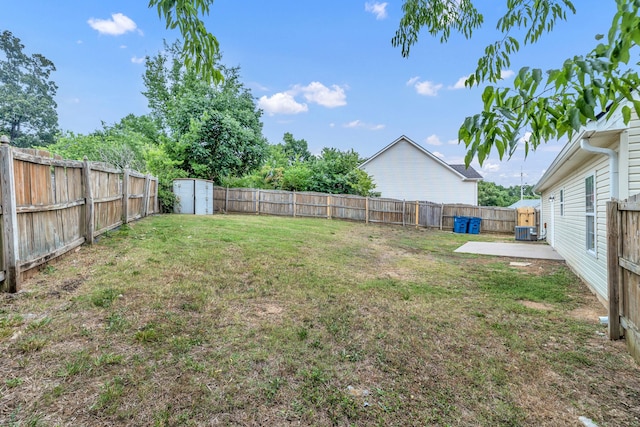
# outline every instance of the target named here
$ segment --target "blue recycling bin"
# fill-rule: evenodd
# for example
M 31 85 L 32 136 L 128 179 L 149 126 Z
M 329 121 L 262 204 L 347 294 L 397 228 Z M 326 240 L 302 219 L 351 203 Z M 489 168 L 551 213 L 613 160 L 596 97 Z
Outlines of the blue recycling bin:
M 454 233 L 467 233 L 468 223 L 469 223 L 469 219 L 468 217 L 458 216 L 454 216 L 454 225 L 453 229 Z
M 467 233 L 472 234 L 478 234 L 480 233 L 481 225 L 481 218 L 477 217 L 471 217 L 470 219 L 469 217 L 468 229 Z

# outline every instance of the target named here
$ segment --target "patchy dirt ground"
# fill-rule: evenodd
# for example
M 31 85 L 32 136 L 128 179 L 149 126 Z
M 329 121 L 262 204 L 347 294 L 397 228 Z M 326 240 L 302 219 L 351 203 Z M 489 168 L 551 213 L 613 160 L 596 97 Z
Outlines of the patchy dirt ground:
M 627 353 L 624 342 L 610 342 L 598 320 L 607 310 L 559 261 L 530 260 L 527 266 L 510 266 L 516 259 L 453 254 L 463 237 L 447 233 L 389 227 L 368 227 L 334 221 L 299 221 L 231 216 L 212 218 L 152 218 L 59 260 L 26 281 L 17 295 L 0 295 L 0 352 L 6 356 L 0 364 L 0 425 L 287 425 L 582 426 L 579 417 L 591 418 L 601 426 L 640 426 L 640 369 Z

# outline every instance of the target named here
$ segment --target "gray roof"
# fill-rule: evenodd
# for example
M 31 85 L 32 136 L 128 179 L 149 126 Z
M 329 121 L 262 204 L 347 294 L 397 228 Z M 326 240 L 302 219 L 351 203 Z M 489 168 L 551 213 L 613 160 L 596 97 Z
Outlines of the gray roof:
M 467 169 L 464 164 L 450 164 L 449 166 L 454 169 L 459 173 L 465 176 L 466 178 L 471 179 L 481 179 L 483 178 L 474 168 L 470 166 Z
M 524 199 L 516 202 L 509 206 L 509 208 L 518 209 L 516 208 L 527 207 L 538 208 L 540 207 L 541 199 Z

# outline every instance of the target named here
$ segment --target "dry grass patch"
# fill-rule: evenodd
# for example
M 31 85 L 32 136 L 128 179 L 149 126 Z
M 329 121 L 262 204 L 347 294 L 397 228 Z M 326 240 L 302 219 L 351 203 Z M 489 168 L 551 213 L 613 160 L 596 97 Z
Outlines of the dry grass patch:
M 395 227 L 382 227 L 336 221 L 217 215 L 212 217 L 162 216 L 145 219 L 63 259 L 29 280 L 20 294 L 0 297 L 0 351 L 6 356 L 0 366 L 0 425 L 476 425 L 499 426 L 530 425 L 577 425 L 581 414 L 604 426 L 639 425 L 640 371 L 621 344 L 608 341 L 596 315 L 601 309 L 596 299 L 561 263 L 539 263 L 527 269 L 509 267 L 510 260 L 452 252 L 468 239 L 501 239 Z

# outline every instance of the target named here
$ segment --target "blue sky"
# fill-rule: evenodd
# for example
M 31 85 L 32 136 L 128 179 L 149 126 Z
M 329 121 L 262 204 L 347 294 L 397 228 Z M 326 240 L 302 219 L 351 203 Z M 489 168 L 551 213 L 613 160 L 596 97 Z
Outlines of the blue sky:
M 457 130 L 465 117 L 481 110 L 481 88 L 467 89 L 460 86 L 461 80 L 472 72 L 484 46 L 499 36 L 494 30 L 496 19 L 504 9 L 507 0 L 475 1 L 485 14 L 486 26 L 469 41 L 456 35 L 444 46 L 424 33 L 407 60 L 390 43 L 401 17 L 401 1 L 267 1 L 216 0 L 205 22 L 220 42 L 224 64 L 240 67 L 241 78 L 263 110 L 264 134 L 271 144 L 281 142 L 285 131 L 307 141 L 311 152 L 318 153 L 324 147 L 354 149 L 364 157 L 371 156 L 401 135 L 407 136 L 448 163 L 463 163 L 465 147 L 457 144 Z M 128 114 L 144 114 L 148 112 L 142 79 L 145 55 L 154 55 L 162 49 L 164 39 L 170 42 L 180 37 L 177 31 L 166 30 L 156 11 L 149 9 L 147 0 L 26 0 L 22 2 L 3 0 L 0 16 L 0 30 L 8 30 L 21 39 L 27 53 L 41 53 L 54 62 L 57 69 L 52 78 L 59 86 L 57 98 L 60 128 L 78 133 L 88 133 L 101 127 L 101 122 L 115 123 Z M 563 60 L 576 54 L 586 54 L 595 44 L 594 35 L 607 31 L 616 8 L 613 0 L 582 0 L 576 3 L 579 11 L 536 45 L 524 47 L 513 59 L 510 71 L 517 72 L 524 64 L 545 69 L 560 66 Z M 508 161 L 500 162 L 494 154 L 481 166 L 473 164 L 486 180 L 509 186 L 519 184 L 521 171 L 527 184 L 534 184 L 561 149 L 561 142 L 550 142 L 525 159 L 521 149 Z M 512 73 L 507 72 L 504 79 L 508 82 Z

